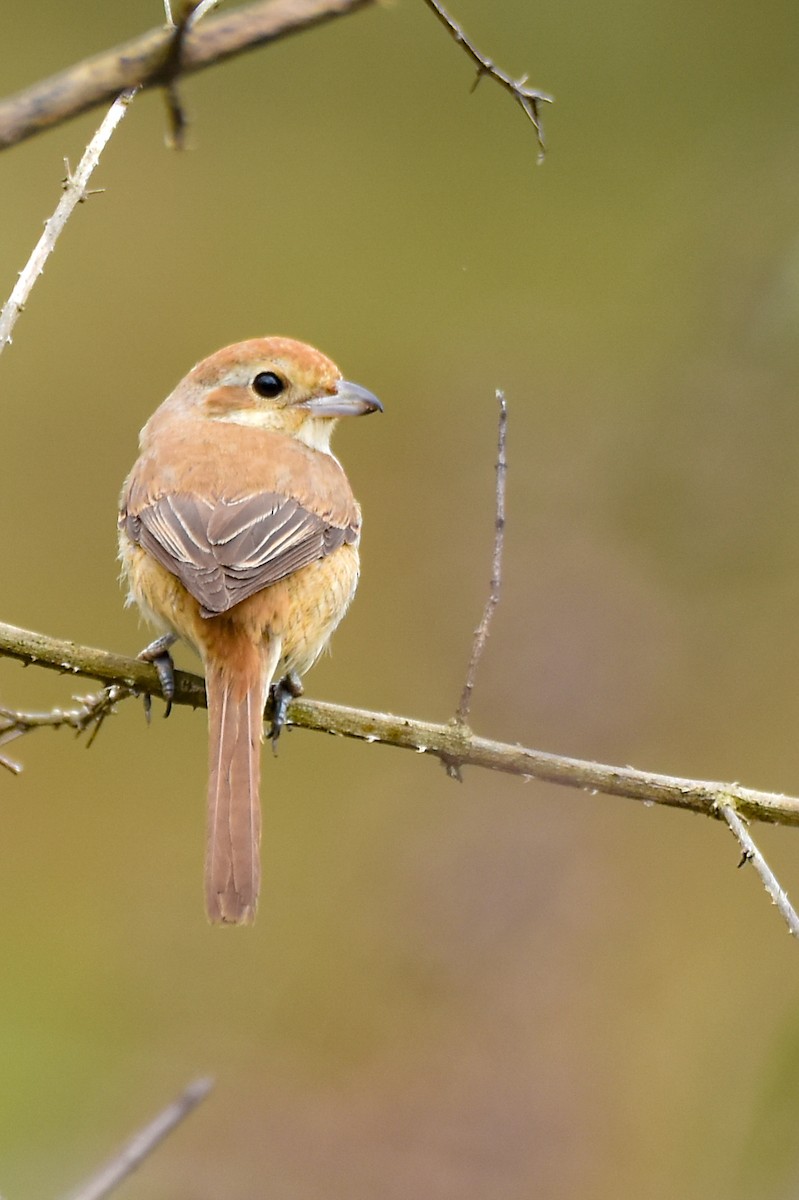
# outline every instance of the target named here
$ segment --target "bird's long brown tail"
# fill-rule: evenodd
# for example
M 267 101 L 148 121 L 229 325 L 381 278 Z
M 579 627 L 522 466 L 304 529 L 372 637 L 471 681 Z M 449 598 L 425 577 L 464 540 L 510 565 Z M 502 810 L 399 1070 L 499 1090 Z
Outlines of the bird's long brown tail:
M 260 885 L 260 850 L 261 818 L 259 790 L 263 709 L 266 690 L 270 681 L 267 665 L 257 647 L 238 643 L 234 661 L 228 656 L 206 662 L 206 685 L 209 719 L 209 773 L 205 886 L 207 915 L 212 923 L 249 924 L 254 920 Z

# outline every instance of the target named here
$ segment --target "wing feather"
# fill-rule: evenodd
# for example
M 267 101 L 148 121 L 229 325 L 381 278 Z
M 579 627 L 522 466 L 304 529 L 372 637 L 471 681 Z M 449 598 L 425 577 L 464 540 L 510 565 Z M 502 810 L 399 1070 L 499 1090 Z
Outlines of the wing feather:
M 358 541 L 359 524 L 337 525 L 329 518 L 305 509 L 296 499 L 271 492 L 263 492 L 230 501 L 220 500 L 212 503 L 195 495 L 179 493 L 163 495 L 134 513 L 124 512 L 120 520 L 131 539 L 177 577 L 200 605 L 203 617 L 224 613 L 234 605 L 309 564 L 326 556 L 343 544 Z

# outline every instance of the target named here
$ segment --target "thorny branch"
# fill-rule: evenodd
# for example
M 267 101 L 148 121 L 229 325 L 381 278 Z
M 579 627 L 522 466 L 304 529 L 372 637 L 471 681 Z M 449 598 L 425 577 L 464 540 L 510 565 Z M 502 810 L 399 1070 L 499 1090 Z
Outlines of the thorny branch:
M 623 796 L 647 803 L 656 803 L 721 819 L 720 805 L 727 804 L 746 819 L 799 827 L 799 798 L 717 782 L 699 781 L 576 759 L 483 738 L 452 722 L 440 724 L 301 698 L 292 701 L 288 710 L 288 723 L 299 728 L 403 748 L 466 766 L 474 766 L 584 790 L 591 794 Z M 84 676 L 157 697 L 161 694 L 156 669 L 149 663 L 0 623 L 0 657 L 10 657 L 27 664 Z M 177 670 L 174 704 L 205 707 L 204 681 L 199 676 Z
M 214 1086 L 211 1078 L 201 1078 L 189 1085 L 181 1095 L 131 1138 L 127 1144 L 90 1178 L 68 1194 L 65 1200 L 102 1200 L 109 1195 L 135 1171 L 169 1134 L 175 1130 L 208 1095 Z
M 0 748 L 36 729 L 69 727 L 79 735 L 90 730 L 86 744 L 87 748 L 91 746 L 104 721 L 114 710 L 117 703 L 132 694 L 130 689 L 113 683 L 98 693 L 83 697 L 74 697 L 78 702 L 78 707 L 67 709 L 56 708 L 45 712 L 24 712 L 0 706 Z M 22 768 L 17 762 L 0 753 L 0 765 L 14 774 L 19 774 Z
M 293 699 L 288 708 L 287 723 L 296 727 L 401 748 L 438 758 L 450 773 L 472 766 L 579 789 L 594 795 L 623 796 L 643 802 L 678 808 L 726 821 L 743 847 L 746 859 L 752 862 L 792 932 L 799 936 L 799 924 L 784 892 L 746 830 L 744 819 L 799 827 L 799 798 L 741 787 L 738 783 L 700 781 L 575 759 L 478 737 L 457 721 L 440 724 L 304 699 Z M 23 663 L 99 679 L 111 685 L 104 712 L 100 695 L 96 699 L 99 717 L 86 721 L 98 725 L 113 705 L 133 694 L 161 695 L 156 669 L 150 664 L 0 623 L 0 656 L 12 657 Z M 205 706 L 204 682 L 200 677 L 177 670 L 174 705 Z M 43 714 L 13 736 L 60 721 Z
M 215 0 L 200 0 L 199 5 L 188 2 L 174 21 L 167 3 L 167 24 L 77 64 L 0 102 L 0 149 L 8 147 L 118 96 L 123 90 L 164 86 L 175 141 L 179 145 L 185 129 L 185 117 L 176 90 L 178 78 L 292 33 L 376 4 L 379 0 L 260 0 L 203 23 L 201 31 L 194 28 L 197 18 L 214 7 Z M 545 146 L 539 106 L 552 102 L 553 96 L 528 86 L 526 77 L 516 80 L 482 54 L 438 0 L 424 0 L 478 68 L 475 85 L 487 75 L 511 94 L 535 127 L 541 162 Z
M 0 314 L 0 353 L 12 340 L 13 328 L 29 297 L 31 291 L 68 220 L 78 204 L 86 199 L 88 182 L 108 141 L 126 113 L 136 91 L 128 91 L 120 95 L 112 105 L 103 121 L 87 146 L 75 172 L 71 172 L 67 163 L 67 174 L 63 184 L 64 192 L 52 216 L 46 221 L 44 230 Z
M 66 163 L 66 176 L 63 182 L 64 193 L 53 214 L 46 222 L 43 232 L 0 314 L 0 353 L 12 340 L 13 328 L 29 297 L 32 289 L 67 222 L 77 205 L 94 193 L 87 188 L 89 179 L 97 166 L 102 153 L 125 114 L 138 89 L 134 87 L 125 91 L 114 101 L 100 126 L 88 144 L 74 174 Z M 175 78 L 180 67 L 182 46 L 185 35 L 217 0 L 203 0 L 198 4 L 190 3 L 179 27 L 174 28 L 171 45 L 174 49 L 174 66 L 164 79 L 172 141 L 175 146 L 182 146 L 186 125 L 185 117 L 179 100 Z
M 446 11 L 438 0 L 425 0 L 425 2 L 476 65 L 477 74 L 472 90 L 476 88 L 482 78 L 486 76 L 492 78 L 510 93 L 531 121 L 535 129 L 539 148 L 538 163 L 542 163 L 546 148 L 540 116 L 540 104 L 545 103 L 552 103 L 555 99 L 550 95 L 527 86 L 527 76 L 515 80 L 481 53 L 456 22 Z

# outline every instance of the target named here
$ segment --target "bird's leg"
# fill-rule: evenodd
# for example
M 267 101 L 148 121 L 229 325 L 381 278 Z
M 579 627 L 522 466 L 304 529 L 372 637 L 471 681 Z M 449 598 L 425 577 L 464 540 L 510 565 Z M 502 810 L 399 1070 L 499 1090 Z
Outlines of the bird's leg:
M 137 656 L 140 660 L 151 663 L 155 668 L 157 672 L 162 693 L 166 705 L 164 716 L 169 717 L 175 693 L 174 663 L 169 650 L 177 639 L 177 635 L 173 633 L 167 633 L 156 639 L 141 651 Z M 149 694 L 143 696 L 146 718 L 149 723 L 151 710 L 151 698 Z
M 300 678 L 296 672 L 292 671 L 271 686 L 272 712 L 272 718 L 271 739 L 273 752 L 277 753 L 277 743 L 286 721 L 287 710 L 291 700 L 302 695 L 304 689 Z

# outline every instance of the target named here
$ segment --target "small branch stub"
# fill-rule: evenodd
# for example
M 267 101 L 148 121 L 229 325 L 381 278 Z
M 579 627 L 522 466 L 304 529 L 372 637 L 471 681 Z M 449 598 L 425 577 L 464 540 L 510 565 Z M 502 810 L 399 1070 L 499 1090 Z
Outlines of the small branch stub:
M 179 92 L 178 81 L 183 65 L 183 49 L 186 36 L 198 21 L 217 6 L 220 0 L 188 0 L 181 6 L 176 21 L 169 0 L 165 0 L 165 13 L 168 25 L 174 30 L 167 48 L 164 67 L 161 72 L 163 79 L 168 122 L 167 146 L 180 151 L 185 148 L 188 119 Z

